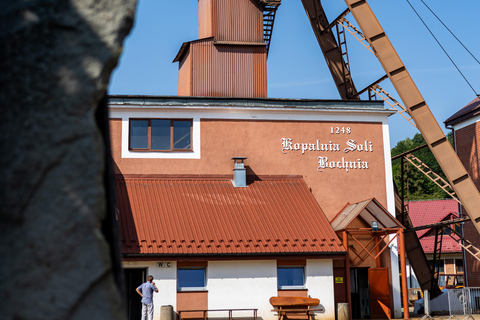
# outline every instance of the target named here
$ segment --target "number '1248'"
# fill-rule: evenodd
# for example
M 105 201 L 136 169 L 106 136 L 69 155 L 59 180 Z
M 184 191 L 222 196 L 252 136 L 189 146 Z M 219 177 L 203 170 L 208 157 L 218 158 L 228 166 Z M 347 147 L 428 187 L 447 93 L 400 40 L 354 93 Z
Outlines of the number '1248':
M 351 132 L 351 128 L 349 127 L 331 127 L 331 134 L 350 134 Z

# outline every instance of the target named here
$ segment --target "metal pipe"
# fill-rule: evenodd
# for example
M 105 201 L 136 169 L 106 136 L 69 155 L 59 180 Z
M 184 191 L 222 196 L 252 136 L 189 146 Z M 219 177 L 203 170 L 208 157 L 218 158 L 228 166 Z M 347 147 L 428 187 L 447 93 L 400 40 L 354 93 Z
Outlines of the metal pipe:
M 402 293 L 402 297 L 404 310 L 404 319 L 410 319 L 409 311 L 408 296 L 408 291 L 406 275 L 406 260 L 405 249 L 404 230 L 400 228 L 399 233 L 399 242 L 398 240 L 399 246 L 400 261 L 401 273 L 401 284 L 403 289 Z
M 344 246 L 346 250 L 345 263 L 346 285 L 347 295 L 347 300 L 349 308 L 349 320 L 353 319 L 352 318 L 351 293 L 350 272 L 350 264 L 349 253 L 348 238 L 348 234 L 345 230 L 342 233 L 343 246 Z

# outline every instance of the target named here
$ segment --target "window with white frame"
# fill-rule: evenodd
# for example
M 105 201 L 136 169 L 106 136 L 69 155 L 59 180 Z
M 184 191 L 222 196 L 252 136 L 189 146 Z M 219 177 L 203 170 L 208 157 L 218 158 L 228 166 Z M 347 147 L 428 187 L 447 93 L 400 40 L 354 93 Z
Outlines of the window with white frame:
M 192 151 L 192 119 L 130 119 L 129 124 L 129 150 L 134 151 L 161 151 L 165 152 L 172 151 Z

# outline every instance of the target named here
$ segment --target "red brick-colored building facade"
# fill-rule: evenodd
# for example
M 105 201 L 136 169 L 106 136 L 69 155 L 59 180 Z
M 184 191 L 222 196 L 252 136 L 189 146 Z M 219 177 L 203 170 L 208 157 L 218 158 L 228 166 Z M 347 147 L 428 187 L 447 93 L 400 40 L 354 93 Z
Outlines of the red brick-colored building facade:
M 335 320 L 336 304 L 351 301 L 352 312 L 357 318 L 367 315 L 400 318 L 398 257 L 388 245 L 380 245 L 377 259 L 372 259 L 359 243 L 371 250 L 375 245 L 371 235 L 371 221 L 379 220 L 379 233 L 391 227 L 378 219 L 394 211 L 394 203 L 387 118 L 393 113 L 380 103 L 372 101 L 344 102 L 291 99 L 261 99 L 197 97 L 111 96 L 109 100 L 110 113 L 111 145 L 117 181 L 117 211 L 121 234 L 124 265 L 131 289 L 141 281 L 142 274 L 152 274 L 163 290 L 155 299 L 155 306 L 173 305 L 174 311 L 257 308 L 259 316 L 266 320 L 274 318 L 268 298 L 279 295 L 310 296 L 320 299 L 325 312 L 316 315 L 316 319 Z M 346 209 L 369 198 L 374 215 L 357 214 L 359 218 L 344 228 L 331 228 L 332 219 L 348 217 Z M 170 149 L 154 148 L 158 128 L 163 123 L 174 125 Z M 246 187 L 237 187 L 232 182 L 235 157 L 245 157 Z M 369 287 L 379 284 L 387 293 L 381 303 L 389 307 L 380 309 L 376 299 L 367 300 Z M 182 286 L 183 272 L 200 272 L 200 285 Z M 299 284 L 283 285 L 281 272 L 299 272 Z M 364 228 L 369 235 L 364 234 L 340 238 L 336 230 Z M 188 130 L 175 139 L 176 124 L 188 123 Z M 144 146 L 137 141 L 144 124 L 144 136 L 152 139 Z M 373 280 L 372 271 L 382 272 L 382 282 Z M 381 243 L 388 242 L 382 233 Z M 131 300 L 138 298 L 132 293 Z
M 480 97 L 478 97 L 468 104 L 445 121 L 446 127 L 452 129 L 454 136 L 454 142 L 456 151 L 465 168 L 476 186 L 480 191 Z M 468 253 L 465 256 L 466 264 L 466 277 L 467 285 L 471 287 L 480 287 L 480 262 Z M 472 242 L 476 247 L 480 247 L 480 235 L 472 222 L 466 222 L 464 226 L 464 234 L 465 238 Z

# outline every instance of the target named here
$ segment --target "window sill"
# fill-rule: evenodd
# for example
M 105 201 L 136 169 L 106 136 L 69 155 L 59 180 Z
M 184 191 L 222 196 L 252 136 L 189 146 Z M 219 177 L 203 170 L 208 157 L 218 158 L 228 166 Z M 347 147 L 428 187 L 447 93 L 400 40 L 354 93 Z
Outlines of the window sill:
M 169 153 L 175 153 L 179 152 L 180 153 L 184 153 L 193 152 L 193 150 L 191 149 L 183 149 L 165 150 L 161 150 L 137 149 L 130 149 L 127 151 L 132 152 L 150 152 Z
M 209 291 L 205 288 L 191 287 L 193 288 L 177 288 L 177 293 L 186 292 L 207 292 Z

